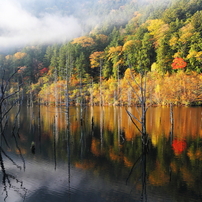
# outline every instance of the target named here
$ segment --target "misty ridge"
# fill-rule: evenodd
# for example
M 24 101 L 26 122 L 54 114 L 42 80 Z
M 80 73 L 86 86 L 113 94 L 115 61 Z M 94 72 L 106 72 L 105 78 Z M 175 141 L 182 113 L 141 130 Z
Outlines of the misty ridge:
M 20 48 L 26 45 L 30 45 L 47 44 L 68 42 L 72 39 L 88 33 L 95 28 L 99 28 L 99 26 L 121 25 L 127 22 L 132 16 L 134 12 L 144 5 L 152 4 L 153 1 L 149 0 L 141 0 L 137 1 L 129 0 L 79 0 L 75 1 L 71 0 L 42 0 L 44 1 L 36 0 L 7 0 L 0 2 L 0 52 L 11 50 L 14 48 Z

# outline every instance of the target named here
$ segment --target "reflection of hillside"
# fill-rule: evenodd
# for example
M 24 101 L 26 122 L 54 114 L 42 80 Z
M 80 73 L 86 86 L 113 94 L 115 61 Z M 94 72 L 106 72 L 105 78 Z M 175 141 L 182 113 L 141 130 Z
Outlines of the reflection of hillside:
M 198 120 L 201 120 L 202 116 L 201 117 L 202 109 L 202 108 L 198 107 L 194 108 L 182 107 L 175 107 L 174 110 L 174 136 L 179 138 L 182 139 L 187 139 L 187 137 L 194 137 L 192 138 L 202 137 L 201 122 Z M 156 145 L 160 136 L 163 134 L 165 135 L 167 139 L 169 139 L 170 131 L 170 121 L 169 108 L 167 107 L 159 107 L 155 108 L 152 108 L 148 110 L 147 128 L 148 133 L 152 136 L 151 138 L 154 145 Z
M 194 176 L 190 171 L 190 170 L 183 166 L 180 170 L 182 174 L 182 178 L 184 182 L 185 181 L 187 185 L 193 187 L 195 181 L 195 177 Z
M 95 162 L 89 161 L 90 160 L 85 160 L 82 162 L 77 162 L 75 163 L 75 167 L 78 168 L 86 170 L 90 169 L 95 168 Z
M 149 183 L 151 183 L 153 185 L 158 186 L 162 186 L 168 183 L 170 178 L 168 174 L 167 172 L 166 174 L 166 171 L 158 161 L 156 164 L 155 170 L 151 171 L 149 174 Z
M 114 107 L 95 108 L 86 108 L 85 120 L 81 128 L 78 108 L 71 108 L 70 133 L 70 139 L 68 147 L 70 148 L 70 159 L 73 167 L 92 172 L 97 176 L 103 175 L 108 180 L 121 179 L 125 181 L 134 163 L 142 153 L 141 138 L 136 129 L 127 115 L 124 108 Z M 146 165 L 147 177 L 150 186 L 156 189 L 160 187 L 177 195 L 180 186 L 185 185 L 189 192 L 195 193 L 201 185 L 198 179 L 202 179 L 202 157 L 201 124 L 201 112 L 202 108 L 174 108 L 174 120 L 175 120 L 173 137 L 170 136 L 169 107 L 156 107 L 148 110 L 147 130 L 152 143 L 151 150 L 147 155 L 147 161 Z M 65 116 L 61 109 L 56 109 L 53 107 L 45 107 L 41 106 L 41 131 L 39 139 L 38 120 L 37 111 L 32 111 L 33 117 L 27 111 L 27 118 L 23 113 L 20 117 L 24 124 L 20 132 L 22 152 L 26 157 L 30 158 L 34 156 L 30 152 L 30 145 L 33 140 L 36 142 L 36 159 L 46 159 L 52 162 L 54 161 L 54 151 L 58 162 L 66 162 L 70 160 L 67 154 L 67 142 L 66 123 Z M 138 179 L 141 174 L 141 169 L 137 168 L 132 174 L 130 178 L 130 183 L 135 184 L 136 190 L 139 185 Z M 58 137 L 57 142 L 54 142 L 53 128 L 57 127 Z M 130 108 L 131 113 L 137 113 L 134 108 Z M 53 120 L 57 114 L 57 121 Z M 182 141 L 186 140 L 186 146 Z M 93 124 L 91 122 L 93 116 Z
M 190 147 L 187 152 L 187 155 L 191 161 L 199 160 L 202 161 L 202 148 L 197 149 L 193 149 L 195 148 Z
M 99 127 L 100 123 L 100 118 L 103 117 L 103 124 L 104 130 L 113 131 L 111 132 L 118 131 L 124 133 L 126 141 L 131 141 L 138 133 L 137 129 L 133 125 L 124 108 L 112 107 L 106 107 L 102 108 L 98 107 L 94 107 L 92 113 L 90 108 L 86 109 L 87 116 L 85 117 L 89 117 L 88 122 L 91 118 L 88 116 L 93 116 L 94 124 Z M 174 109 L 174 135 L 181 138 L 185 138 L 188 136 L 197 137 L 198 135 L 202 136 L 201 124 L 200 122 L 202 110 L 201 108 L 195 108 L 179 107 Z M 170 128 L 169 111 L 169 107 L 156 107 L 148 109 L 147 120 L 147 129 L 148 133 L 152 136 L 151 138 L 154 144 L 157 144 L 158 139 L 157 135 L 165 134 L 168 139 L 169 137 Z M 54 122 L 54 115 L 56 112 L 54 107 L 41 107 L 41 111 L 44 130 L 49 131 L 52 126 Z M 78 110 L 72 107 L 70 111 L 71 115 L 71 129 L 73 134 L 77 132 L 80 125 L 79 121 L 79 117 Z M 57 127 L 61 130 L 65 130 L 66 126 L 66 121 L 64 111 L 65 110 L 59 109 L 57 114 L 58 118 Z M 129 108 L 130 112 L 137 116 L 137 110 L 134 108 Z M 102 113 L 99 111 L 102 110 Z
M 175 154 L 175 155 L 179 155 L 183 153 L 182 152 L 186 150 L 187 146 L 187 142 L 184 140 L 180 140 L 176 139 L 172 141 L 172 147 Z
M 102 155 L 103 153 L 101 150 L 101 144 L 99 140 L 95 138 L 92 138 L 91 146 L 91 150 L 92 154 L 96 156 L 97 157 Z

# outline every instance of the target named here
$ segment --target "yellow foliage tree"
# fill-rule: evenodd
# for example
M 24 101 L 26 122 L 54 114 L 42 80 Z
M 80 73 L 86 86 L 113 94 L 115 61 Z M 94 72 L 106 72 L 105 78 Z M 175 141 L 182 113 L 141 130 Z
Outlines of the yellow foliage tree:
M 101 61 L 104 57 L 104 52 L 102 51 L 98 51 L 93 53 L 92 53 L 89 58 L 90 58 L 91 69 L 92 68 L 99 67 Z
M 110 47 L 108 51 L 108 58 L 111 59 L 114 57 L 112 56 L 119 55 L 120 55 L 122 51 L 122 46 L 117 46 L 115 47 Z
M 106 43 L 108 38 L 109 37 L 103 34 L 97 34 L 95 37 L 96 40 L 102 43 Z
M 136 45 L 137 40 L 130 40 L 128 41 L 127 41 L 124 43 L 122 51 L 126 51 L 131 49 L 132 48 Z
M 159 19 L 153 19 L 155 20 L 151 20 L 147 21 L 148 25 L 147 28 L 151 35 L 155 35 L 153 36 L 160 34 L 158 32 L 161 27 L 165 24 L 163 20 Z
M 165 34 L 169 29 L 169 25 L 164 22 L 163 20 L 159 19 L 156 19 L 152 20 L 148 20 L 146 23 L 148 24 L 147 28 L 151 36 L 152 35 L 154 38 L 155 42 L 155 46 L 158 46 L 159 41 L 163 36 L 164 38 Z
M 4 57 L 6 58 L 4 59 L 9 60 L 13 58 L 13 56 L 12 55 L 8 55 Z
M 176 45 L 178 41 L 178 37 L 174 36 L 169 40 L 169 45 L 171 46 L 175 46 Z
M 115 67 L 121 63 L 121 59 L 120 61 L 119 57 L 122 53 L 122 46 L 118 46 L 114 47 L 110 47 L 108 51 L 107 58 L 108 56 L 108 60 L 112 60 L 113 64 L 114 68 Z
M 190 40 L 190 38 L 193 34 L 194 27 L 190 24 L 192 23 L 188 23 L 187 25 L 183 26 L 180 30 L 180 36 L 179 41 L 183 43 L 183 44 L 187 43 L 188 40 Z
M 83 47 L 89 47 L 95 45 L 95 40 L 94 42 L 93 38 L 85 36 L 81 36 L 83 37 L 75 38 L 72 42 L 72 44 L 79 44 Z
M 187 55 L 187 59 L 194 58 L 199 61 L 201 61 L 202 59 L 202 51 L 196 52 L 198 51 L 192 50 L 194 51 L 189 51 L 189 54 Z
M 14 54 L 14 58 L 17 59 L 21 59 L 27 55 L 26 53 L 21 52 L 17 52 Z

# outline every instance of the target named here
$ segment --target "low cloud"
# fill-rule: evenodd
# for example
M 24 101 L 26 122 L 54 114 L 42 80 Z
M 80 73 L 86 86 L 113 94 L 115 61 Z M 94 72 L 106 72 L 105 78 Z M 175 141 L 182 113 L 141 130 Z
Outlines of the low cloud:
M 38 17 L 30 13 L 27 9 L 23 8 L 22 1 L 7 0 L 0 2 L 0 52 L 2 49 L 4 50 L 9 48 L 27 45 L 56 42 L 63 42 L 69 40 L 82 34 L 82 28 L 80 24 L 79 25 L 79 20 L 72 16 L 65 16 L 58 13 L 51 14 L 46 12 L 40 13 Z
M 68 0 L 64 1 L 60 0 L 4 0 L 6 1 L 0 0 L 0 53 L 5 52 L 14 48 L 19 48 L 28 45 L 47 44 L 64 42 L 85 34 L 94 28 L 99 28 L 103 23 L 109 25 L 120 25 L 125 23 L 133 14 L 133 10 L 127 12 L 121 7 L 114 9 L 111 8 L 111 12 L 105 13 L 103 5 L 108 6 L 104 2 L 100 3 L 96 1 L 91 4 L 87 1 L 81 0 L 73 1 L 75 0 Z M 101 8 L 100 13 L 93 14 L 90 9 L 95 9 L 99 4 Z

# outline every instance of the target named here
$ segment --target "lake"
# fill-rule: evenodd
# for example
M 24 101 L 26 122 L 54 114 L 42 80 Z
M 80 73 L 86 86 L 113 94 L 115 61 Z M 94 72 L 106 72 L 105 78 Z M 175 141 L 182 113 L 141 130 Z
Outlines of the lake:
M 1 164 L 4 168 L 1 173 L 1 190 L 0 201 L 15 202 L 57 202 L 103 202 L 107 201 L 122 202 L 139 201 L 158 202 L 195 202 L 202 201 L 202 107 L 174 107 L 174 126 L 170 125 L 170 107 L 150 107 L 147 114 L 147 130 L 150 140 L 147 150 L 143 149 L 140 134 L 131 121 L 124 107 L 88 107 L 83 110 L 82 117 L 80 107 L 70 107 L 69 120 L 66 116 L 66 109 L 58 107 L 35 106 L 33 107 L 23 107 L 16 121 L 17 127 L 13 130 L 18 137 L 17 144 L 11 132 L 17 109 L 13 109 L 9 117 L 9 122 L 6 134 L 10 147 L 4 144 Z M 134 116 L 138 116 L 138 109 L 132 107 L 128 109 Z M 35 148 L 30 149 L 33 143 Z

